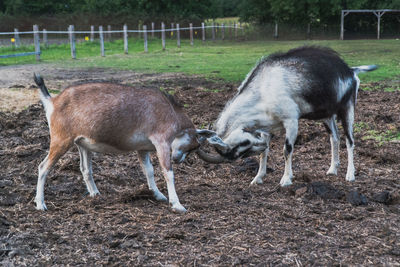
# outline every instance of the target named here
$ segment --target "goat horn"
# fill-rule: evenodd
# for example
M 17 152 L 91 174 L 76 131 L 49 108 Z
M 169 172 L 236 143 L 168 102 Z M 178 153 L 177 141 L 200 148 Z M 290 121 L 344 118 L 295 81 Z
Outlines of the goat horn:
M 204 150 L 198 149 L 196 152 L 200 159 L 201 159 L 209 163 L 217 164 L 220 163 L 225 163 L 229 162 L 228 160 L 219 155 L 213 155 L 203 151 Z

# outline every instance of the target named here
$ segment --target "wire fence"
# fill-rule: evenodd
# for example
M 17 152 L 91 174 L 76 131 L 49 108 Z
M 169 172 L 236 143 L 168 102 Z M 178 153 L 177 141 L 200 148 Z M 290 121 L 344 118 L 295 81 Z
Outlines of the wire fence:
M 18 29 L 14 29 L 14 32 L 0 32 L 0 37 L 6 41 L 6 46 L 20 47 L 22 45 L 21 38 L 25 38 L 25 44 L 35 44 L 35 52 L 21 53 L 17 54 L 3 55 L 0 58 L 4 58 L 31 55 L 36 55 L 36 59 L 40 61 L 41 49 L 41 44 L 48 48 L 51 41 L 50 35 L 56 36 L 56 40 L 64 40 L 58 43 L 69 43 L 71 50 L 71 57 L 76 59 L 76 35 L 84 35 L 84 40 L 93 42 L 97 34 L 100 42 L 100 54 L 105 57 L 104 42 L 114 40 L 116 35 L 124 40 L 124 52 L 128 54 L 128 34 L 136 34 L 139 38 L 143 38 L 144 46 L 144 51 L 148 53 L 148 37 L 155 38 L 155 34 L 159 34 L 161 40 L 163 51 L 166 47 L 165 39 L 169 33 L 171 39 L 176 38 L 178 47 L 181 47 L 181 33 L 187 32 L 190 40 L 190 45 L 194 45 L 193 39 L 201 35 L 201 39 L 204 43 L 207 38 L 213 41 L 217 39 L 225 40 L 225 38 L 236 39 L 244 36 L 244 28 L 237 23 L 226 25 L 223 24 L 219 25 L 206 25 L 203 23 L 199 26 L 194 27 L 191 22 L 188 27 L 182 27 L 178 24 L 171 24 L 171 28 L 166 28 L 164 23 L 161 23 L 161 28 L 157 30 L 152 22 L 151 29 L 147 29 L 147 25 L 142 25 L 142 29 L 134 30 L 129 30 L 126 24 L 121 30 L 112 30 L 109 24 L 106 31 L 101 25 L 96 31 L 92 25 L 90 31 L 74 30 L 74 26 L 70 25 L 67 31 L 48 31 L 45 29 L 39 30 L 38 25 L 33 25 L 33 31 L 18 31 Z M 206 35 L 207 31 L 211 30 L 211 37 Z M 6 36 L 11 37 L 8 41 Z M 66 34 L 69 38 L 64 38 Z M 44 37 L 41 40 L 40 36 Z

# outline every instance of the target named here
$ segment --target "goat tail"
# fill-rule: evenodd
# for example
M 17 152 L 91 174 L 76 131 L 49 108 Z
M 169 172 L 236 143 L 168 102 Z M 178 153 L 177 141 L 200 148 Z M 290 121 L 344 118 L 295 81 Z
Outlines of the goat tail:
M 51 96 L 46 86 L 45 85 L 43 78 L 38 74 L 34 73 L 34 77 L 33 77 L 35 82 L 39 88 L 40 90 L 40 98 L 46 112 L 46 116 L 49 122 L 51 114 L 54 108 L 51 100 Z
M 45 85 L 43 78 L 38 74 L 34 73 L 34 77 L 33 77 L 35 82 L 39 88 L 40 89 L 41 97 L 42 98 L 48 99 L 52 97 L 51 96 L 46 86 Z
M 361 65 L 363 66 L 352 67 L 352 70 L 357 74 L 363 72 L 367 72 L 376 70 L 379 67 L 376 65 Z

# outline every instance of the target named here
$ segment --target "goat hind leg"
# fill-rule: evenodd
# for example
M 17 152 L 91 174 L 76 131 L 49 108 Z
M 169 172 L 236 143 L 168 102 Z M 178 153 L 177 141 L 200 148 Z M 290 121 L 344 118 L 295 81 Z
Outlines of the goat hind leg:
M 292 168 L 292 157 L 294 145 L 297 136 L 298 128 L 298 120 L 294 119 L 290 119 L 292 120 L 287 120 L 283 122 L 284 127 L 286 132 L 286 136 L 284 148 L 285 168 L 284 174 L 280 182 L 281 187 L 282 186 L 288 186 L 292 184 L 292 179 L 293 175 Z
M 38 180 L 35 199 L 36 205 L 36 210 L 47 210 L 44 200 L 44 187 L 46 180 L 48 174 L 51 169 L 59 159 L 60 157 L 66 153 L 70 146 L 69 142 L 66 140 L 58 142 L 51 142 L 49 152 L 45 159 L 39 164 L 38 171 Z
M 352 103 L 345 111 L 342 115 L 342 123 L 346 137 L 346 144 L 348 155 L 348 163 L 346 176 L 346 180 L 349 181 L 354 181 L 355 179 L 354 157 L 354 141 L 353 134 L 354 112 L 354 106 Z
M 80 156 L 80 169 L 86 185 L 88 191 L 90 196 L 93 197 L 96 195 L 100 194 L 93 179 L 92 164 L 92 152 L 83 147 L 77 144 L 75 145 L 77 145 Z
M 329 175 L 337 175 L 337 170 L 340 163 L 339 156 L 340 140 L 339 138 L 337 125 L 335 121 L 335 116 L 334 116 L 324 122 L 324 124 L 330 134 L 331 152 L 331 164 L 329 169 L 326 174 Z

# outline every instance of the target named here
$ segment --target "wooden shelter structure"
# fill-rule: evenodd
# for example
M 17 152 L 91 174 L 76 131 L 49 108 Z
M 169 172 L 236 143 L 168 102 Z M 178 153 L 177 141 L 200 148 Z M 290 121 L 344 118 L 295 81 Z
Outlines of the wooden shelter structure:
M 378 20 L 377 27 L 377 39 L 380 39 L 380 24 L 381 18 L 385 13 L 390 12 L 400 12 L 400 10 L 386 9 L 382 9 L 380 10 L 342 10 L 341 13 L 341 24 L 340 39 L 343 40 L 344 38 L 344 17 L 348 15 L 350 13 L 372 13 L 376 16 Z

